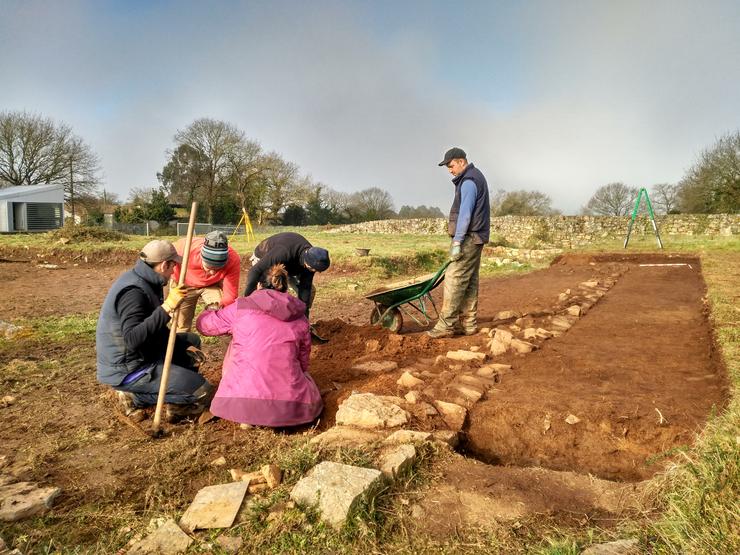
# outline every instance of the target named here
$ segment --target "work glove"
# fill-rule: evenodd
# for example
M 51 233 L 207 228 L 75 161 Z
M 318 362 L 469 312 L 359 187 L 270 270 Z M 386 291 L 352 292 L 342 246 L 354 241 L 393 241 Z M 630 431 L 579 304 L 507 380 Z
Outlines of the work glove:
M 171 287 L 167 297 L 162 305 L 165 311 L 171 314 L 173 312 L 179 307 L 182 302 L 192 290 L 192 288 L 188 286 L 183 285 L 181 286 Z
M 450 260 L 454 262 L 455 261 L 457 261 L 462 257 L 461 244 L 456 242 L 453 242 L 450 251 Z
M 194 346 L 190 346 L 186 348 L 186 353 L 190 359 L 192 368 L 199 369 L 200 365 L 206 361 L 206 356 L 203 351 Z

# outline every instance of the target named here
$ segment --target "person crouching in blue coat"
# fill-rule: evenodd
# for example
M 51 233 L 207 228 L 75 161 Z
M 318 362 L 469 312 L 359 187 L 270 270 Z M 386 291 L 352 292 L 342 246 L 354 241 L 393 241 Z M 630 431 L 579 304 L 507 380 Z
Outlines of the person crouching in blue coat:
M 171 288 L 165 300 L 162 289 L 182 260 L 170 241 L 154 240 L 145 245 L 134 267 L 120 276 L 111 287 L 101 308 L 96 331 L 97 380 L 113 388 L 125 414 L 135 420 L 143 420 L 144 414 L 140 409 L 157 402 L 169 335 L 168 325 L 173 313 L 186 297 L 190 288 L 184 286 Z M 193 333 L 178 333 L 165 396 L 165 419 L 170 422 L 186 416 L 197 416 L 208 407 L 215 389 L 197 370 L 204 357 L 200 349 L 200 337 Z

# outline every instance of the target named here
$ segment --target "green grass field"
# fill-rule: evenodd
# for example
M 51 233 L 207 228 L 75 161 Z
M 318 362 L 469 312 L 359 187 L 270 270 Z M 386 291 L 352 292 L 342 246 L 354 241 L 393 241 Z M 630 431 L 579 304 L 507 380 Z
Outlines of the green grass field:
M 546 554 L 576 554 L 595 538 L 638 537 L 645 553 L 740 553 L 740 302 L 740 237 L 668 237 L 664 239 L 667 252 L 698 254 L 701 258 L 709 308 L 717 345 L 731 380 L 731 400 L 723 413 L 713 415 L 695 445 L 682 451 L 671 469 L 653 479 L 650 490 L 661 511 L 620 522 L 616 530 L 608 533 L 595 529 L 533 528 L 532 534 L 516 534 L 508 529 L 497 535 L 468 533 L 439 544 L 410 537 L 402 516 L 408 496 L 432 479 L 433 462 L 444 453 L 425 452 L 408 478 L 383 493 L 341 532 L 322 524 L 315 513 L 288 507 L 277 520 L 267 516 L 288 499 L 286 486 L 249 509 L 249 520 L 229 532 L 247 539 L 250 552 L 279 553 L 532 552 Z M 0 524 L 0 535 L 25 553 L 112 553 L 124 546 L 132 534 L 144 532 L 151 517 L 178 516 L 183 502 L 178 493 L 182 478 L 199 473 L 215 483 L 222 479 L 209 465 L 215 449 L 202 428 L 192 428 L 162 445 L 151 464 L 168 474 L 148 492 L 146 509 L 122 502 L 114 508 L 104 503 L 91 503 L 42 517 L 13 524 Z M 54 318 L 23 318 L 30 331 L 14 341 L 0 339 L 0 388 L 25 393 L 41 387 L 53 389 L 61 372 L 76 380 L 93 375 L 95 314 Z M 352 282 L 368 289 L 390 277 L 432 271 L 444 262 L 449 239 L 439 236 L 334 234 L 315 229 L 300 230 L 314 244 L 328 248 L 336 265 L 349 270 L 349 275 L 338 275 L 331 286 L 340 294 Z M 274 461 L 286 469 L 288 486 L 320 458 L 303 437 L 281 436 L 262 430 L 251 433 L 249 442 L 236 448 L 246 465 Z M 93 255 L 100 250 L 121 249 L 135 253 L 149 239 L 137 236 L 122 240 L 61 244 L 47 234 L 0 236 L 0 248 L 59 249 Z M 76 429 L 35 451 L 34 465 L 53 464 L 57 453 L 94 444 L 95 428 L 82 424 Z M 24 348 L 42 344 L 55 354 L 46 360 L 23 361 Z M 627 252 L 656 252 L 654 238 L 633 238 Z M 196 542 L 188 553 L 225 553 L 216 543 L 214 538 Z M 620 241 L 590 245 L 587 252 L 624 252 Z M 337 453 L 335 459 L 362 465 L 364 455 L 362 450 Z M 484 267 L 484 274 L 529 270 L 532 266 Z M 248 253 L 255 244 L 239 237 L 231 243 L 241 253 Z M 354 248 L 371 248 L 370 257 L 356 257 Z M 257 235 L 257 242 L 274 231 L 267 229 Z M 84 537 L 84 548 L 74 545 Z

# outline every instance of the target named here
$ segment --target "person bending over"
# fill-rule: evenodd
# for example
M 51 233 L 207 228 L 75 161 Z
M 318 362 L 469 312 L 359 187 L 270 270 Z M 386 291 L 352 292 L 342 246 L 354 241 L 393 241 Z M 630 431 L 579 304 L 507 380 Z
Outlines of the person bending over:
M 209 336 L 232 334 L 232 339 L 224 361 L 222 378 L 210 408 L 212 414 L 231 421 L 258 426 L 287 427 L 311 422 L 318 417 L 324 407 L 318 388 L 308 372 L 311 341 L 305 303 L 287 292 L 288 274 L 284 265 L 271 266 L 251 296 L 238 298 L 236 302 L 220 310 L 206 310 L 197 318 L 196 327 L 201 334 Z

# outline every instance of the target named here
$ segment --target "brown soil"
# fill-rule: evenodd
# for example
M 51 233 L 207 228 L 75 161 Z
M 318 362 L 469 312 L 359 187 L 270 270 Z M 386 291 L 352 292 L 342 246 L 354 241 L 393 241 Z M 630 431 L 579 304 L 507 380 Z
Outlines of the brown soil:
M 593 474 L 610 480 L 637 481 L 655 474 L 671 456 L 671 449 L 691 443 L 713 407 L 723 407 L 727 398 L 726 373 L 715 354 L 703 298 L 705 291 L 698 259 L 659 256 L 572 255 L 561 258 L 549 268 L 524 275 L 481 281 L 480 326 L 491 325 L 498 310 L 528 312 L 535 325 L 547 326 L 548 311 L 559 310 L 558 294 L 592 278 L 617 281 L 563 336 L 539 342 L 540 349 L 530 354 L 497 356 L 493 361 L 514 365 L 482 399 L 471 407 L 464 431 L 464 450 L 469 456 L 501 466 L 495 467 L 461 459 L 444 467 L 445 482 L 461 492 L 482 492 L 510 508 L 521 502 L 536 512 L 569 511 L 572 504 L 596 515 L 608 510 L 587 496 L 597 494 L 571 475 L 505 467 L 540 466 L 550 470 Z M 208 424 L 208 435 L 183 426 L 174 427 L 175 435 L 154 444 L 115 417 L 109 392 L 94 382 L 94 344 L 87 338 L 81 344 L 63 347 L 71 368 L 42 368 L 42 362 L 61 355 L 45 345 L 27 343 L 22 353 L 8 344 L 0 355 L 0 364 L 8 366 L 14 358 L 32 362 L 29 370 L 0 384 L 19 400 L 0 412 L 0 451 L 16 474 L 64 488 L 56 510 L 61 514 L 87 504 L 124 502 L 140 509 L 156 505 L 162 510 L 178 510 L 200 487 L 222 478 L 208 463 L 217 456 L 238 454 L 241 467 L 256 465 L 245 437 L 281 444 L 284 438 L 269 431 L 244 431 L 223 420 Z M 351 305 L 321 295 L 321 283 L 332 275 L 319 275 L 317 302 L 313 311 L 319 333 L 329 338 L 329 343 L 313 347 L 311 372 L 323 392 L 326 407 L 319 428 L 332 426 L 337 405 L 353 391 L 400 395 L 407 392 L 395 383 L 405 366 L 429 375 L 425 398 L 455 400 L 448 386 L 455 377 L 481 364 L 434 360 L 446 351 L 486 345 L 487 335 L 432 340 L 416 326 L 405 326 L 400 336 L 366 324 L 373 304 L 360 297 Z M 0 319 L 11 322 L 26 315 L 59 315 L 97 311 L 110 284 L 130 263 L 130 257 L 102 265 L 58 258 L 24 257 L 0 252 L 0 278 L 4 285 Z M 212 382 L 219 381 L 220 365 L 228 340 L 224 338 L 204 346 L 211 360 L 203 371 Z M 360 362 L 388 360 L 398 363 L 398 370 L 379 374 L 352 368 Z M 438 416 L 428 417 L 413 409 L 412 427 L 429 430 L 446 426 Z M 175 464 L 179 479 L 164 483 L 148 469 Z M 691 267 L 639 267 L 646 262 L 688 263 Z M 440 503 L 455 502 L 442 484 L 437 491 Z M 60 269 L 38 268 L 41 261 L 60 264 Z M 563 421 L 571 413 L 581 420 L 573 426 Z M 78 541 L 96 541 L 94 531 Z

